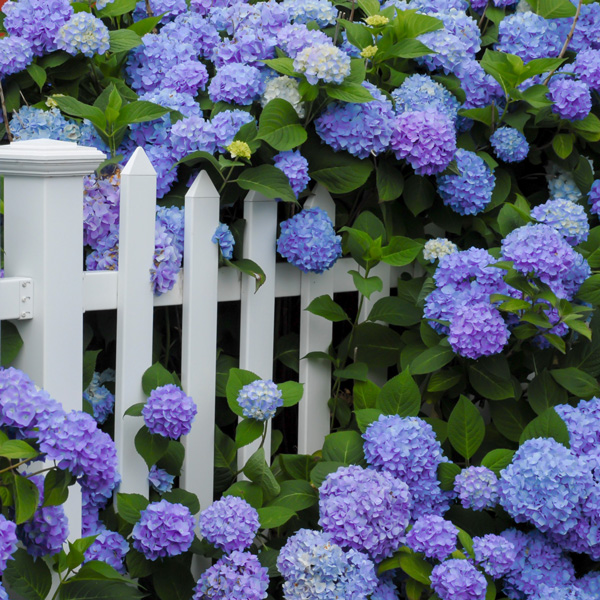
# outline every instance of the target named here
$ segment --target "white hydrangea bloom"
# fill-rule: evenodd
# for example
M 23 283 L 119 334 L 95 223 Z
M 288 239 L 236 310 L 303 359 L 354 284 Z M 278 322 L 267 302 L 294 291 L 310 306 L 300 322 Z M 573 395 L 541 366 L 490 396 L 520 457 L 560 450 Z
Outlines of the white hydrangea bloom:
M 452 242 L 445 238 L 435 238 L 426 242 L 423 251 L 424 259 L 433 262 L 445 256 L 457 252 L 458 250 L 457 246 Z
M 294 108 L 300 118 L 304 118 L 305 114 L 304 103 L 302 102 L 300 94 L 298 90 L 298 80 L 285 75 L 268 80 L 265 90 L 261 98 L 261 103 L 263 107 L 275 98 L 280 98 L 289 102 Z

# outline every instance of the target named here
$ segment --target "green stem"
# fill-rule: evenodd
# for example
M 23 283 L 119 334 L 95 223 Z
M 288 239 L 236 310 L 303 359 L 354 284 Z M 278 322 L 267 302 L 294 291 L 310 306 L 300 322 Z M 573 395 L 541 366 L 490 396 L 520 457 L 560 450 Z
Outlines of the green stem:
M 25 459 L 19 462 L 1 470 L 0 469 L 0 474 L 14 470 L 20 466 L 25 464 L 30 461 L 34 459 L 30 458 L 29 459 Z

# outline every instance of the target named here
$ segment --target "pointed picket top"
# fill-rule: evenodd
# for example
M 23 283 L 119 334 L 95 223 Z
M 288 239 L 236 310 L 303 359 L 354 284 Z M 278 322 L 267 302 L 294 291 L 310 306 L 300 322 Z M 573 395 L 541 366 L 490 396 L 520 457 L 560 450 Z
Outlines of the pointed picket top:
M 319 208 L 325 211 L 331 220 L 335 223 L 335 204 L 328 191 L 322 184 L 318 184 L 313 192 L 306 201 L 304 205 L 304 209 L 315 208 Z
M 121 175 L 136 176 L 156 176 L 156 172 L 142 147 L 138 147 L 134 152 L 132 156 L 123 170 Z
M 210 177 L 207 172 L 203 170 L 199 173 L 186 194 L 186 198 L 213 198 L 220 195 L 219 194 Z

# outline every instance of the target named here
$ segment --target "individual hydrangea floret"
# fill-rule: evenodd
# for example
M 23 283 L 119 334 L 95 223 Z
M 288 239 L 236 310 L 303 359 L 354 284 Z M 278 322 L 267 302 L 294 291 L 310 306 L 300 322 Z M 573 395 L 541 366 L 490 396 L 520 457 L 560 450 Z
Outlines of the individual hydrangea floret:
M 458 559 L 450 559 L 434 567 L 431 574 L 431 587 L 440 598 L 442 600 L 484 600 L 487 587 L 487 582 L 483 574 L 478 571 L 475 567 L 466 560 Z
M 346 552 L 332 540 L 331 536 L 325 532 L 301 529 L 288 539 L 277 560 L 277 567 L 284 579 L 283 591 L 286 600 L 303 600 L 321 598 L 367 598 L 374 590 L 378 582 L 373 562 L 362 553 L 352 549 Z
M 231 260 L 233 256 L 233 249 L 235 245 L 235 240 L 227 224 L 220 223 L 217 228 L 211 240 L 213 243 L 218 244 L 222 254 L 225 259 Z
M 285 100 L 291 104 L 298 115 L 299 118 L 303 118 L 305 115 L 304 103 L 301 98 L 298 87 L 299 83 L 296 79 L 283 75 L 284 76 L 275 77 L 267 81 L 261 100 L 261 105 L 264 107 L 272 100 L 277 98 Z
M 334 473 L 328 475 L 319 490 L 320 494 L 319 504 L 320 514 L 319 524 L 324 530 L 332 535 L 332 540 L 344 548 L 352 548 L 367 553 L 374 561 L 390 556 L 400 545 L 410 518 L 411 498 L 407 485 L 387 472 L 381 472 L 352 465 L 348 467 L 341 467 Z
M 581 205 L 565 199 L 552 199 L 541 205 L 535 207 L 531 212 L 531 217 L 539 222 L 543 223 L 552 227 L 558 231 L 571 246 L 576 246 L 587 240 L 589 232 L 589 223 L 584 209 Z
M 262 566 L 256 556 L 248 552 L 235 551 L 220 559 L 203 573 L 194 589 L 193 600 L 229 600 L 236 598 L 247 600 L 263 600 L 268 597 L 267 591 L 269 580 L 267 568 Z
M 456 165 L 461 175 L 453 174 L 441 175 L 437 176 L 438 191 L 444 203 L 457 213 L 463 215 L 473 215 L 483 211 L 491 201 L 495 183 L 495 178 L 485 161 L 475 153 L 464 149 L 458 149 L 455 154 Z
M 507 126 L 498 128 L 490 138 L 491 145 L 498 158 L 503 161 L 508 163 L 521 162 L 526 158 L 529 152 L 529 144 L 523 134 L 517 130 Z
M 423 251 L 424 259 L 432 263 L 442 258 L 447 255 L 457 252 L 459 248 L 452 242 L 445 238 L 436 238 L 427 241 L 424 246 Z
M 312 208 L 303 210 L 293 217 L 281 223 L 281 234 L 277 241 L 277 252 L 291 263 L 304 272 L 321 273 L 331 268 L 342 254 L 341 243 L 341 237 L 335 234 L 332 222 L 326 212 L 319 208 Z
M 588 197 L 588 202 L 590 206 L 590 210 L 593 214 L 600 215 L 600 180 L 595 180 L 592 185 Z
M 15 551 L 17 547 L 16 523 L 8 520 L 2 515 L 0 515 L 0 575 L 6 568 L 7 562 Z
M 486 467 L 480 466 L 471 466 L 461 471 L 456 477 L 454 481 L 454 489 L 463 507 L 475 510 L 482 510 L 495 507 L 498 501 L 498 479 L 495 473 Z
M 255 67 L 237 63 L 230 63 L 219 68 L 208 87 L 208 92 L 210 99 L 214 102 L 223 102 L 242 105 L 250 105 L 255 100 L 259 98 L 264 89 L 263 79 L 259 70 Z
M 212 544 L 228 553 L 235 550 L 244 551 L 250 547 L 258 531 L 260 525 L 257 511 L 247 502 L 243 499 L 235 496 L 225 496 L 203 511 L 200 516 L 200 533 Z
M 428 515 L 418 518 L 415 522 L 412 528 L 406 535 L 406 545 L 416 552 L 420 552 L 424 553 L 426 557 L 442 561 L 448 557 L 456 548 L 457 539 L 459 530 L 455 525 L 439 516 L 432 515 Z
M 0 79 L 12 74 L 17 73 L 23 70 L 30 64 L 33 59 L 33 52 L 30 43 L 26 40 L 15 35 L 16 36 L 6 36 L 0 39 Z
M 299 150 L 294 150 L 281 152 L 274 157 L 274 165 L 283 172 L 288 178 L 293 191 L 297 199 L 300 193 L 304 191 L 310 181 L 309 168 L 308 160 L 302 155 Z
M 130 548 L 128 542 L 119 533 L 107 530 L 103 530 L 98 535 L 93 543 L 85 552 L 85 562 L 94 561 L 96 560 L 105 562 L 119 572 L 124 574 L 126 571 L 124 563 L 125 557 Z
M 108 51 L 110 46 L 109 31 L 102 21 L 91 14 L 86 12 L 79 12 L 71 17 L 69 21 L 62 26 L 57 35 L 57 44 L 58 48 L 65 51 L 70 54 L 75 55 L 80 53 L 90 58 L 97 54 L 103 54 Z
M 562 48 L 563 42 L 555 19 L 547 19 L 532 12 L 512 14 L 506 17 L 499 23 L 499 30 L 498 43 L 495 49 L 503 52 L 517 55 L 525 62 L 535 59 L 558 56 Z
M 187 551 L 190 547 L 194 538 L 195 521 L 188 508 L 178 503 L 171 503 L 166 500 L 149 504 L 141 513 L 140 519 L 134 526 L 132 533 L 133 547 L 144 555 L 147 559 L 152 561 L 164 557 L 173 557 Z
M 278 409 L 283 405 L 282 391 L 270 380 L 258 380 L 243 386 L 239 392 L 237 402 L 241 408 L 244 416 L 250 418 L 260 421 L 266 421 L 273 417 Z
M 103 424 L 112 413 L 114 409 L 115 397 L 101 382 L 99 373 L 95 372 L 89 385 L 83 393 L 83 399 L 89 403 L 92 409 L 94 418 L 99 424 Z
M 590 113 L 592 106 L 591 92 L 587 84 L 582 81 L 560 77 L 554 77 L 549 84 L 549 92 L 548 97 L 553 103 L 552 110 L 562 118 L 570 121 L 574 121 L 583 119 Z
M 591 88 L 595 90 L 600 90 L 600 50 L 596 49 L 587 49 L 578 53 L 573 64 L 568 67 L 579 77 L 579 79 Z
M 316 85 L 320 80 L 324 83 L 332 83 L 341 84 L 350 73 L 351 58 L 348 55 L 336 47 L 330 44 L 318 44 L 303 49 L 297 55 L 294 60 L 293 67 L 296 72 L 304 74 L 310 84 Z
M 475 562 L 489 575 L 495 579 L 500 578 L 510 571 L 516 559 L 517 553 L 514 544 L 510 541 L 500 536 L 493 534 L 488 534 L 482 537 L 473 537 L 473 550 L 475 557 Z
M 157 388 L 152 391 L 142 411 L 142 415 L 150 433 L 161 435 L 172 439 L 176 439 L 189 433 L 197 412 L 197 408 L 193 400 L 188 396 L 177 386 L 173 384 L 168 384 Z
M 409 111 L 399 114 L 392 123 L 392 134 L 390 146 L 398 159 L 405 159 L 413 168 L 417 174 L 424 175 L 440 173 L 449 166 L 456 151 L 456 132 L 453 124 L 449 119 L 446 114 L 430 110 L 425 111 Z
M 148 477 L 148 481 L 154 489 L 160 493 L 166 493 L 171 491 L 174 483 L 175 477 L 167 472 L 165 469 L 160 468 L 155 465 L 152 465 Z

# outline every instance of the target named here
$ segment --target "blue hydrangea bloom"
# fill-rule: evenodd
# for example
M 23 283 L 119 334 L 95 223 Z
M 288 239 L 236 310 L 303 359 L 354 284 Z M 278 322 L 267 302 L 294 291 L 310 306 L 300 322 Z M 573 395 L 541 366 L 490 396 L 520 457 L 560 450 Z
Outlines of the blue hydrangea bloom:
M 590 206 L 590 210 L 593 214 L 600 215 L 600 180 L 595 180 L 592 185 L 588 197 L 588 202 Z
M 255 419 L 259 421 L 266 421 L 274 416 L 277 409 L 283 406 L 282 392 L 277 387 L 271 380 L 258 380 L 243 386 L 238 394 L 237 401 L 240 406 L 245 417 Z
M 328 43 L 306 47 L 298 52 L 294 60 L 293 67 L 296 72 L 304 74 L 309 83 L 314 85 L 321 81 L 324 83 L 335 83 L 340 84 L 350 73 L 350 69 L 351 61 L 350 57 L 338 48 Z
M 214 102 L 220 101 L 233 104 L 245 105 L 249 105 L 261 95 L 264 88 L 264 83 L 259 70 L 255 67 L 237 63 L 230 63 L 219 68 L 215 76 L 212 80 L 208 88 L 208 92 L 210 99 Z
M 565 588 L 553 587 L 542 584 L 535 595 L 531 596 L 531 600 L 545 600 L 549 598 L 553 600 L 595 600 L 596 597 L 575 586 L 568 589 Z
M 195 521 L 188 508 L 178 503 L 171 503 L 165 500 L 158 502 L 150 503 L 141 513 L 139 521 L 135 524 L 131 535 L 133 540 L 133 547 L 140 552 L 149 560 L 155 560 L 159 558 L 176 556 L 190 549 L 194 536 Z
M 566 404 L 556 406 L 555 410 L 563 420 L 567 426 L 569 433 L 571 451 L 580 457 L 600 457 L 600 398 L 593 398 L 589 401 L 581 400 L 576 407 Z
M 165 469 L 160 468 L 155 465 L 152 465 L 148 477 L 148 481 L 154 489 L 160 493 L 166 493 L 171 491 L 174 483 L 175 477 L 167 472 Z
M 405 159 L 413 168 L 417 174 L 422 175 L 441 173 L 451 162 L 456 150 L 456 132 L 453 124 L 446 114 L 431 110 L 426 111 L 409 111 L 399 114 L 392 123 L 392 135 L 390 145 L 397 159 Z
M 432 263 L 447 255 L 458 251 L 457 245 L 445 238 L 437 238 L 426 241 L 423 250 L 423 255 L 424 259 Z
M 7 593 L 5 589 L 1 583 L 0 584 L 0 600 L 9 600 Z
M 201 535 L 218 548 L 228 553 L 247 550 L 252 544 L 260 526 L 258 512 L 246 500 L 235 496 L 224 496 L 201 513 L 199 525 Z
M 156 206 L 156 219 L 166 230 L 171 236 L 171 243 L 180 254 L 184 249 L 184 237 L 185 215 L 184 208 L 175 206 L 168 207 L 164 206 Z
M 442 21 L 444 25 L 443 30 L 453 35 L 461 41 L 467 56 L 474 58 L 481 48 L 481 34 L 476 20 L 466 14 L 463 9 L 453 8 L 448 7 L 438 11 L 429 13 L 429 15 Z
M 471 563 L 466 560 L 458 559 L 451 559 L 435 566 L 431 574 L 431 587 L 440 598 L 442 600 L 484 600 L 487 587 L 487 582 L 483 574 L 478 571 Z
M 443 28 L 438 30 L 422 34 L 417 39 L 434 52 L 415 59 L 417 63 L 430 71 L 442 70 L 445 74 L 450 74 L 463 62 L 471 57 L 467 50 L 466 44 L 457 36 Z
M 466 11 L 469 6 L 468 0 L 411 0 L 409 7 L 411 9 L 416 9 L 420 12 L 428 14 L 434 12 L 439 12 L 439 11 L 455 9 L 461 11 Z
M 579 78 L 583 82 L 593 89 L 600 90 L 600 50 L 594 49 L 587 49 L 577 54 L 573 63 L 569 67 Z
M 400 600 L 398 590 L 392 579 L 391 575 L 389 573 L 385 573 L 378 578 L 377 586 L 369 599 L 373 600 Z
M 301 155 L 300 150 L 279 152 L 274 158 L 274 165 L 283 172 L 288 178 L 293 191 L 297 198 L 301 192 L 305 189 L 310 181 L 310 177 L 308 173 L 309 167 L 307 159 Z
M 213 154 L 216 149 L 216 134 L 214 126 L 208 121 L 197 115 L 192 115 L 177 122 L 172 126 L 170 134 L 170 140 L 174 150 L 174 157 L 178 160 L 193 152 L 200 151 L 204 151 Z
M 454 155 L 460 175 L 453 174 L 441 175 L 437 176 L 438 191 L 444 203 L 460 215 L 477 214 L 483 210 L 490 203 L 495 183 L 495 177 L 483 159 L 473 152 L 459 148 Z
M 282 27 L 276 35 L 277 44 L 289 57 L 294 58 L 304 49 L 319 45 L 327 45 L 332 46 L 332 40 L 323 31 L 308 29 L 304 24 L 294 24 Z
M 126 553 L 129 551 L 129 543 L 117 532 L 107 530 L 103 530 L 98 535 L 96 539 L 92 544 L 85 552 L 85 558 L 84 562 L 98 560 L 106 563 L 115 569 L 119 572 L 124 574 L 126 571 L 124 562 Z
M 14 112 L 10 122 L 11 131 L 16 140 L 47 139 L 52 139 L 62 141 L 70 141 L 75 142 L 79 141 L 80 131 L 77 125 L 69 122 L 63 117 L 58 109 L 54 108 L 47 110 L 38 109 L 33 107 L 23 106 L 19 110 Z
M 298 600 L 317 599 L 328 600 L 336 598 L 365 598 L 375 590 L 377 579 L 373 562 L 363 554 L 353 549 L 345 552 L 332 539 L 328 533 L 305 529 L 301 529 L 289 538 L 277 558 L 277 567 L 284 579 L 283 590 L 286 600 Z
M 190 12 L 186 12 L 179 15 L 173 20 L 163 26 L 161 32 L 166 35 L 171 39 L 176 39 L 183 43 L 191 44 L 195 50 L 197 55 L 206 58 L 212 58 L 215 48 L 222 42 L 216 27 L 205 18 L 199 14 Z
M 233 256 L 233 249 L 235 244 L 235 240 L 227 224 L 220 223 L 211 240 L 214 243 L 218 244 L 221 250 L 223 257 L 229 260 L 231 260 Z
M 30 42 L 15 35 L 13 36 L 6 36 L 0 39 L 0 79 L 6 76 L 22 71 L 30 64 L 33 59 L 33 53 Z
M 416 552 L 422 552 L 428 558 L 444 561 L 456 548 L 459 529 L 453 523 L 435 515 L 427 515 L 417 519 L 412 528 L 406 535 L 406 545 Z
M 113 232 L 118 231 L 119 221 L 120 193 L 120 182 L 116 176 L 106 178 L 89 175 L 84 178 L 83 213 L 84 219 L 84 245 L 89 245 L 95 249 L 101 241 Z
M 589 225 L 584 207 L 569 200 L 559 199 L 552 199 L 541 205 L 535 207 L 531 212 L 531 217 L 535 219 L 539 222 L 550 226 L 557 230 L 571 246 L 575 246 L 587 240 L 589 232 Z
M 277 252 L 291 263 L 304 272 L 321 273 L 331 268 L 342 254 L 341 243 L 341 237 L 335 234 L 333 224 L 325 211 L 319 208 L 303 209 L 300 213 L 281 223 L 281 233 L 277 241 Z
M 484 70 L 480 63 L 474 59 L 468 59 L 461 62 L 453 72 L 459 80 L 466 97 L 463 107 L 464 109 L 487 107 L 493 102 L 497 102 L 503 97 L 503 93 L 502 89 L 496 80 Z
M 523 134 L 517 130 L 507 126 L 498 128 L 490 138 L 491 145 L 498 158 L 505 162 L 522 162 L 527 156 L 529 152 L 529 144 Z
M 109 416 L 113 413 L 115 400 L 114 396 L 105 386 L 100 383 L 100 373 L 94 372 L 91 382 L 83 393 L 83 399 L 87 401 L 91 406 L 94 419 L 100 424 L 104 423 Z
M 74 12 L 69 0 L 19 0 L 18 2 L 12 1 L 5 3 L 2 9 L 6 16 L 3 25 L 10 36 L 18 36 L 28 41 L 31 45 L 34 55 L 39 56 L 57 49 L 57 35 L 60 28 L 67 22 Z
M 600 35 L 599 31 L 600 19 L 600 7 L 597 3 L 587 4 L 582 5 L 577 23 L 568 48 L 576 53 L 590 49 L 600 49 Z M 566 23 L 563 32 L 563 38 L 565 39 L 572 26 L 573 18 L 563 19 Z
M 15 523 L 7 519 L 2 515 L 0 515 L 0 575 L 5 569 L 8 561 L 17 548 L 17 540 L 16 529 L 17 527 Z
M 547 179 L 550 199 L 555 199 L 557 198 L 566 199 L 576 203 L 580 198 L 583 193 L 580 191 L 572 174 L 559 168 L 552 164 L 549 165 Z
M 225 152 L 227 147 L 233 142 L 235 137 L 243 125 L 250 123 L 253 119 L 252 115 L 246 111 L 238 109 L 221 111 L 211 119 L 210 123 L 213 128 L 215 136 L 215 140 L 218 150 Z
M 594 599 L 600 597 L 600 571 L 595 571 L 587 574 L 580 578 L 577 582 L 577 586 L 585 592 L 590 593 Z
M 156 16 L 165 13 L 161 21 L 162 22 L 167 22 L 175 17 L 184 13 L 188 10 L 188 6 L 186 0 L 149 0 L 149 5 L 153 15 Z M 133 14 L 134 22 L 148 17 L 147 6 L 146 0 L 139 0 Z
M 287 11 L 290 20 L 296 23 L 308 23 L 312 21 L 316 22 L 321 27 L 325 27 L 336 22 L 337 12 L 333 4 L 326 0 L 284 0 L 280 5 Z
M 525 12 L 507 16 L 500 22 L 498 42 L 495 49 L 503 52 L 517 55 L 525 62 L 535 59 L 551 56 L 558 56 L 562 48 L 563 43 L 558 26 L 553 19 L 547 19 L 532 12 Z
M 494 534 L 488 534 L 482 537 L 473 537 L 473 549 L 475 556 L 475 561 L 487 574 L 496 579 L 501 577 L 510 571 L 516 559 L 517 553 L 514 544 L 509 540 Z
M 495 473 L 486 467 L 480 466 L 472 466 L 462 470 L 456 477 L 454 483 L 454 489 L 463 507 L 475 510 L 482 510 L 495 507 L 498 501 L 498 479 Z
M 113 270 L 117 270 L 118 266 L 118 232 L 114 231 L 105 237 L 98 240 L 95 248 L 86 258 L 86 269 L 90 271 Z
M 155 294 L 159 295 L 165 293 L 173 288 L 182 264 L 182 254 L 175 242 L 173 234 L 162 221 L 157 220 L 155 226 L 155 244 L 154 263 L 150 270 L 150 280 Z
M 553 103 L 552 110 L 562 118 L 571 121 L 584 119 L 590 113 L 592 106 L 592 101 L 590 89 L 587 84 L 582 81 L 560 77 L 555 77 L 550 81 L 548 97 Z
M 319 525 L 332 536 L 332 540 L 344 548 L 351 548 L 366 553 L 374 560 L 378 561 L 391 555 L 401 544 L 410 518 L 411 500 L 408 486 L 388 472 L 362 468 L 356 465 L 341 467 L 334 473 L 328 475 L 319 489 L 319 508 L 320 514 Z
M 172 439 L 176 439 L 189 433 L 197 412 L 197 408 L 193 400 L 174 384 L 168 384 L 157 388 L 152 391 L 142 411 L 142 415 L 150 433 L 161 435 Z
M 108 51 L 110 46 L 109 31 L 102 21 L 91 14 L 86 12 L 79 12 L 71 17 L 69 21 L 62 26 L 57 35 L 56 41 L 58 48 L 65 51 L 70 54 L 75 55 L 80 53 L 90 58 L 97 54 L 103 54 Z
M 235 551 L 222 558 L 204 572 L 200 578 L 194 590 L 193 600 L 229 600 L 233 598 L 242 598 L 246 600 L 263 600 L 268 597 L 267 591 L 269 580 L 267 568 L 262 566 L 256 556 L 248 552 Z

